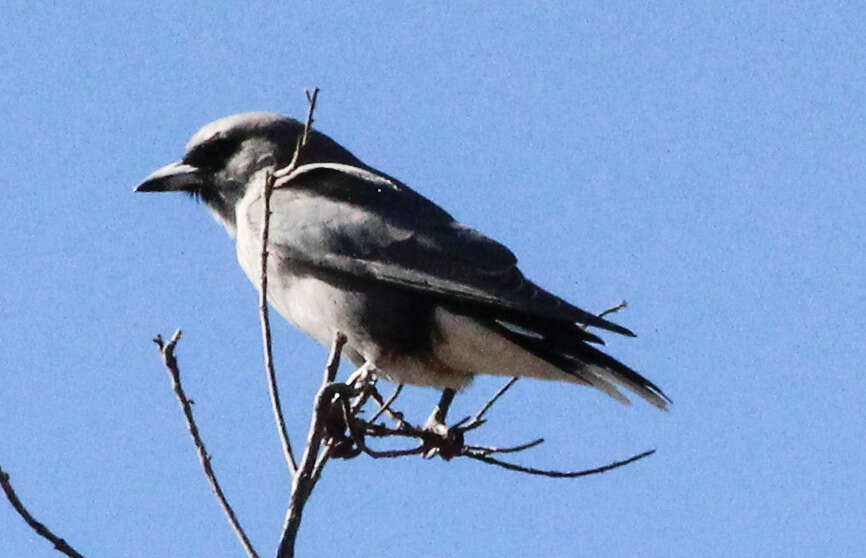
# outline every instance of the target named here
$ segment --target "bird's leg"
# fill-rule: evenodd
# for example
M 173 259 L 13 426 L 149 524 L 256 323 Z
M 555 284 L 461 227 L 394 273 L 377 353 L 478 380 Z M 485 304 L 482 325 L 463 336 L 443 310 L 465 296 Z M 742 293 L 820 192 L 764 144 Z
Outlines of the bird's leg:
M 455 389 L 447 388 L 442 391 L 441 398 L 425 424 L 425 430 L 431 431 L 444 436 L 447 432 L 447 427 L 445 423 L 448 411 L 456 393 Z
M 439 402 L 425 424 L 424 430 L 432 435 L 424 441 L 425 450 L 422 455 L 426 458 L 430 458 L 437 454 L 447 460 L 459 454 L 463 449 L 463 431 L 459 428 L 449 429 L 445 423 L 448 411 L 456 393 L 455 389 L 447 388 L 443 391 Z
M 369 382 L 375 378 L 375 367 L 371 362 L 366 362 L 347 377 L 346 384 L 360 391 Z

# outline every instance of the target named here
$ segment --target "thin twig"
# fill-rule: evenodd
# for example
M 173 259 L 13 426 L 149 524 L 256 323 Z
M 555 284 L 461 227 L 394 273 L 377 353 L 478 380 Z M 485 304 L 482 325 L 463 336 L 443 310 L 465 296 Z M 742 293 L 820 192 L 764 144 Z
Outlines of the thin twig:
M 470 445 L 465 445 L 464 448 L 473 452 L 479 452 L 484 454 L 501 453 L 511 453 L 523 451 L 539 445 L 545 441 L 542 437 L 527 443 L 511 447 L 501 448 L 488 446 Z
M 422 430 L 413 426 L 406 422 L 402 422 L 403 426 L 396 428 L 392 428 L 388 427 L 383 424 L 379 424 L 365 423 L 366 431 L 366 435 L 377 437 L 407 437 L 422 440 L 429 434 Z
M 297 475 L 298 466 L 291 445 L 282 410 L 272 352 L 272 340 L 267 299 L 267 288 L 268 284 L 267 267 L 269 253 L 268 246 L 271 210 L 270 201 L 277 177 L 282 177 L 292 172 L 298 166 L 302 148 L 306 145 L 320 88 L 315 88 L 312 93 L 308 90 L 305 92 L 310 106 L 302 135 L 297 142 L 289 165 L 272 173 L 267 173 L 263 188 L 263 216 L 261 236 L 261 256 L 259 309 L 262 333 L 266 372 L 273 412 L 287 464 L 292 475 Z
M 177 330 L 166 344 L 160 334 L 154 338 L 154 342 L 158 345 L 164 364 L 170 375 L 174 391 L 181 406 L 186 420 L 189 431 L 194 441 L 200 461 L 210 484 L 232 527 L 247 553 L 252 558 L 257 558 L 258 556 L 246 534 L 240 524 L 221 487 L 211 466 L 211 458 L 206 449 L 193 416 L 191 404 L 182 387 L 179 368 L 173 351 L 181 337 L 181 330 Z
M 519 465 L 506 462 L 478 453 L 464 453 L 466 457 L 484 462 L 510 470 L 541 476 L 556 478 L 573 478 L 603 473 L 629 464 L 654 454 L 656 450 L 650 450 L 621 461 L 616 462 L 597 468 L 572 472 L 567 472 L 544 470 Z
M 413 455 L 421 455 L 426 449 L 422 446 L 401 450 L 374 450 L 365 445 L 362 448 L 364 453 L 373 458 L 396 458 Z
M 462 427 L 464 431 L 469 431 L 482 425 L 485 421 L 483 417 L 502 395 L 504 395 L 517 381 L 520 377 L 513 377 L 495 393 L 487 403 L 470 419 L 468 417 L 455 424 L 452 428 L 458 427 Z M 466 426 L 462 426 L 467 422 Z
M 291 498 L 285 521 L 277 556 L 279 558 L 292 558 L 294 554 L 294 546 L 301 520 L 304 507 L 318 479 L 317 469 L 320 475 L 321 469 L 316 466 L 319 456 L 319 451 L 325 435 L 325 426 L 332 402 L 333 397 L 338 394 L 351 396 L 351 388 L 345 384 L 333 383 L 339 363 L 342 349 L 346 341 L 346 335 L 336 332 L 328 364 L 325 369 L 323 384 L 316 397 L 306 445 L 300 467 L 294 477 Z M 323 461 L 321 467 L 325 466 Z
M 321 453 L 318 459 L 315 464 L 313 471 L 312 478 L 312 483 L 314 487 L 319 480 L 322 472 L 326 464 L 332 455 L 333 450 L 332 446 L 328 445 Z
M 298 166 L 303 141 L 302 137 L 298 137 L 295 146 L 292 157 L 288 165 L 274 172 L 273 177 L 280 178 L 294 171 Z
M 339 331 L 335 333 L 330 352 L 328 361 L 324 371 L 323 379 L 323 383 L 330 383 L 334 381 L 339 367 L 342 350 L 347 341 L 346 335 Z
M 599 318 L 603 318 L 608 315 L 619 311 L 627 307 L 628 303 L 624 300 L 618 304 L 612 307 L 605 310 L 598 315 Z
M 366 444 L 364 437 L 366 430 L 367 421 L 359 420 L 352 416 L 352 410 L 347 401 L 341 399 L 343 417 L 354 442 L 361 451 L 374 458 L 393 458 L 423 453 L 424 446 L 402 450 L 390 450 L 380 451 L 369 448 Z M 391 400 L 395 398 L 392 394 Z
M 370 395 L 377 403 L 381 408 L 385 408 L 384 413 L 392 419 L 398 427 L 402 427 L 406 424 L 403 418 L 403 413 L 391 409 L 390 407 L 384 407 L 385 403 L 384 399 L 375 387 L 369 388 Z M 374 421 L 368 421 L 372 423 Z
M 8 500 L 15 510 L 36 533 L 51 542 L 56 550 L 68 556 L 75 558 L 85 558 L 78 552 L 62 538 L 58 537 L 42 523 L 33 517 L 25 507 L 18 497 L 11 484 L 9 474 L 7 474 L 0 465 L 0 482 Z
M 321 90 L 317 87 L 313 89 L 312 93 L 308 90 L 305 91 L 309 105 L 309 109 L 306 122 L 304 128 L 301 144 L 302 147 L 306 145 L 308 138 L 309 131 L 311 130 L 314 119 L 313 117 L 318 95 Z
M 361 393 L 355 397 L 351 410 L 352 416 L 356 416 L 360 412 L 372 395 L 373 391 L 378 380 L 374 373 L 369 380 L 360 387 Z M 357 386 L 350 384 L 351 387 L 357 392 L 359 388 Z
M 390 405 L 399 393 L 399 387 L 386 404 L 374 388 L 369 388 L 372 397 L 379 403 L 380 409 L 369 421 L 359 419 L 355 416 L 356 410 L 351 408 L 347 403 L 343 403 L 343 418 L 358 449 L 373 458 L 394 457 L 424 453 L 436 447 L 443 458 L 466 457 L 508 469 L 529 474 L 559 478 L 572 478 L 601 473 L 623 466 L 653 454 L 655 450 L 648 451 L 625 460 L 593 469 L 569 472 L 537 469 L 503 461 L 489 456 L 498 453 L 514 453 L 524 451 L 543 443 L 544 439 L 540 438 L 530 442 L 510 447 L 497 447 L 465 444 L 461 439 L 464 433 L 485 423 L 484 416 L 500 397 L 516 382 L 517 378 L 512 378 L 472 417 L 460 421 L 449 429 L 458 432 L 456 436 L 443 438 L 429 431 L 404 422 L 397 429 L 374 423 L 383 412 L 390 412 Z M 408 449 L 386 450 L 375 450 L 366 446 L 365 435 L 380 438 L 394 437 L 413 438 L 421 442 L 419 446 Z
M 483 418 L 486 413 L 498 399 L 514 385 L 519 378 L 520 377 L 513 377 L 501 388 L 494 395 L 482 408 L 474 417 L 474 420 L 479 420 Z
M 394 402 L 400 394 L 405 384 L 399 384 L 395 389 L 391 396 L 382 404 L 378 410 L 367 422 L 373 423 L 384 413 L 389 410 L 390 407 Z
M 282 410 L 272 352 L 272 340 L 267 299 L 268 279 L 267 268 L 268 254 L 268 242 L 270 219 L 270 202 L 274 181 L 273 174 L 268 174 L 265 180 L 263 196 L 263 204 L 264 210 L 261 237 L 261 270 L 259 308 L 263 342 L 265 365 L 273 414 L 278 430 L 285 459 L 292 475 L 296 474 L 298 467 L 295 459 Z

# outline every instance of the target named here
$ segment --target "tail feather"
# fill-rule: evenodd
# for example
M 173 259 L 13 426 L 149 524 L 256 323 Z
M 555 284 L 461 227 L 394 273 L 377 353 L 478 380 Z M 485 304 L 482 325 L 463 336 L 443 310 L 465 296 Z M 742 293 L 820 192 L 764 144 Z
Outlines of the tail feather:
M 629 401 L 618 388 L 623 386 L 659 408 L 666 409 L 670 401 L 658 386 L 625 365 L 587 343 L 586 335 L 575 336 L 569 335 L 576 326 L 570 323 L 549 322 L 537 328 L 525 322 L 516 325 L 509 319 L 506 325 L 498 318 L 478 319 L 440 308 L 436 312 L 436 322 L 442 338 L 435 348 L 437 358 L 452 369 L 472 374 L 484 374 L 531 377 L 573 382 L 592 386 L 627 405 Z
M 628 404 L 628 399 L 613 386 L 619 385 L 638 395 L 660 409 L 666 409 L 671 401 L 657 385 L 619 361 L 578 338 L 571 337 L 562 331 L 542 336 L 528 336 L 509 329 L 500 327 L 497 331 L 509 340 L 542 359 L 552 364 L 564 372 L 570 374 L 599 389 L 619 401 Z

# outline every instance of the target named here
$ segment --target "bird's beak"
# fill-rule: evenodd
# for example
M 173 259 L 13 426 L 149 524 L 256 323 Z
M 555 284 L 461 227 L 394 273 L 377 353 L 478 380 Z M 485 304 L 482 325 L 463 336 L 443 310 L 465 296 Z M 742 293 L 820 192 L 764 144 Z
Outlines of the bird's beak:
M 200 190 L 203 183 L 203 178 L 200 168 L 178 161 L 165 166 L 152 173 L 133 190 L 137 192 L 157 192 L 180 191 L 192 192 Z

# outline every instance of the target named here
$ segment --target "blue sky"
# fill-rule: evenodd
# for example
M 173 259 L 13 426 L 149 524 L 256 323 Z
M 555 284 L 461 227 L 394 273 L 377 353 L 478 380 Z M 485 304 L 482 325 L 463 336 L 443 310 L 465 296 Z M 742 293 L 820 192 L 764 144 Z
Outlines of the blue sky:
M 641 402 L 627 408 L 587 388 L 523 380 L 494 410 L 489 424 L 470 438 L 477 443 L 510 444 L 544 436 L 548 443 L 518 457 L 524 464 L 563 469 L 593 467 L 654 447 L 658 454 L 627 468 L 578 481 L 531 478 L 469 462 L 356 460 L 330 464 L 305 513 L 299 555 L 390 556 L 844 556 L 862 553 L 866 483 L 863 416 L 866 216 L 866 21 L 859 7 L 821 3 L 693 5 L 689 3 L 608 3 L 399 7 L 390 3 L 292 5 L 184 3 L 51 8 L 13 1 L 3 7 L 0 102 L 7 135 L 0 158 L 4 194 L 0 207 L 0 340 L 0 461 L 31 511 L 88 556 L 241 556 L 241 551 L 209 491 L 150 337 L 184 328 L 178 358 L 214 463 L 244 525 L 264 557 L 275 550 L 290 490 L 267 400 L 254 291 L 234 260 L 233 243 L 201 207 L 182 196 L 133 195 L 132 187 L 152 170 L 178 158 L 188 137 L 209 120 L 244 110 L 268 110 L 305 115 L 304 87 L 322 88 L 316 125 L 362 158 L 440 203 L 460 220 L 511 246 L 528 276 L 586 309 L 599 311 L 625 298 L 630 305 L 617 319 L 639 334 L 635 340 L 607 336 L 609 351 L 660 384 L 676 403 L 668 414 Z M 276 358 L 295 444 L 300 444 L 327 351 L 275 319 Z M 1 502 L 0 556 L 58 555 Z M 481 379 L 456 400 L 454 416 L 472 413 L 502 382 Z M 405 395 L 403 409 L 422 422 L 438 395 L 417 387 Z

